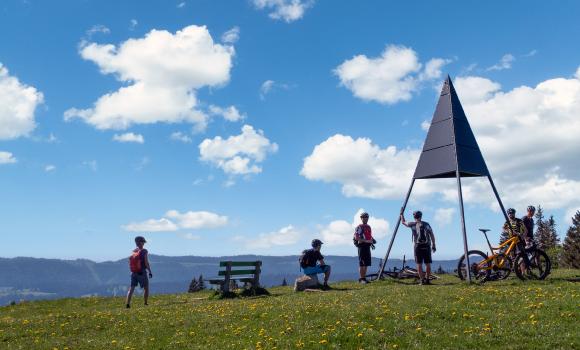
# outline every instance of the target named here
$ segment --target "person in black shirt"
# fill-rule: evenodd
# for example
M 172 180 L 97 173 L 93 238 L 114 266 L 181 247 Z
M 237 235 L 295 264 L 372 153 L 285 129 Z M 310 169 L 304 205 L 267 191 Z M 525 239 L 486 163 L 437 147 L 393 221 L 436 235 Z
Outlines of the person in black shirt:
M 531 205 L 527 207 L 527 215 L 523 216 L 521 220 L 523 221 L 523 223 L 527 230 L 527 233 L 525 239 L 528 246 L 534 244 L 534 239 L 533 235 L 534 229 L 534 223 L 535 207 Z
M 312 249 L 305 250 L 302 255 L 300 261 L 301 268 L 303 269 L 305 275 L 321 274 L 322 272 L 324 275 L 324 280 L 323 289 L 329 289 L 328 282 L 330 275 L 331 269 L 330 265 L 325 264 L 323 255 L 320 252 L 323 242 L 317 239 L 314 239 L 311 244 L 312 245 Z

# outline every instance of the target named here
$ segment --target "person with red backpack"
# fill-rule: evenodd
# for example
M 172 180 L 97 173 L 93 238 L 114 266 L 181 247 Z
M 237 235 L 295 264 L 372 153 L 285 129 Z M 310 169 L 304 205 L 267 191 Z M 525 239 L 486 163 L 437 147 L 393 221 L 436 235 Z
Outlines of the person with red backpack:
M 376 241 L 372 236 L 371 226 L 367 224 L 369 219 L 369 214 L 363 211 L 360 215 L 362 223 L 357 226 L 354 233 L 353 242 L 358 249 L 359 265 L 359 283 L 365 284 L 367 283 L 366 274 L 368 266 L 371 266 L 371 248 L 374 249 L 374 245 Z
M 145 238 L 141 236 L 137 236 L 135 240 L 136 247 L 132 252 L 131 256 L 129 258 L 129 265 L 131 273 L 131 283 L 126 299 L 126 308 L 130 308 L 131 299 L 136 286 L 139 285 L 144 291 L 144 304 L 148 306 L 149 286 L 149 278 L 153 277 L 148 258 L 148 251 L 144 249 L 144 245 L 146 242 Z

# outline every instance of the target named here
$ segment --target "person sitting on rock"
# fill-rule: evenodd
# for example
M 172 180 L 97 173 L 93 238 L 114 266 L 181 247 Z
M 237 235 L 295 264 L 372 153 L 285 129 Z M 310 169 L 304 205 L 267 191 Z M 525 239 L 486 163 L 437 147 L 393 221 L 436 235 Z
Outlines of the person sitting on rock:
M 324 278 L 323 289 L 329 289 L 328 282 L 330 275 L 331 269 L 330 265 L 325 264 L 323 255 L 320 252 L 323 242 L 318 239 L 314 239 L 311 244 L 313 248 L 304 250 L 300 259 L 300 265 L 305 275 L 311 275 L 324 274 Z

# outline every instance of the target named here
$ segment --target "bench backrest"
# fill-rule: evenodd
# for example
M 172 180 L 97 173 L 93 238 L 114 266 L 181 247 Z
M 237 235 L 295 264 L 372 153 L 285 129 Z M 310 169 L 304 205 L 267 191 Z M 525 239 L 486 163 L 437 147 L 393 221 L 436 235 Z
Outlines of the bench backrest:
M 228 276 L 241 275 L 260 275 L 262 261 L 220 261 L 220 270 L 218 274 L 219 276 L 223 276 L 230 275 Z M 235 267 L 240 267 L 243 269 L 231 269 Z M 222 267 L 225 267 L 225 269 L 221 270 Z

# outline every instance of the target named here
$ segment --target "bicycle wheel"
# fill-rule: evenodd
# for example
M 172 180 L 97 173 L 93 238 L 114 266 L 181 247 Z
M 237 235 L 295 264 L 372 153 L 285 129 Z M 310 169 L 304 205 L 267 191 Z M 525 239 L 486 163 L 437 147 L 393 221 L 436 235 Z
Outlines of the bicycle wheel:
M 491 269 L 494 271 L 493 273 L 498 280 L 504 280 L 508 278 L 511 272 L 512 268 L 512 263 L 509 257 L 500 252 L 494 259 L 494 267 Z
M 468 253 L 469 263 L 470 265 L 468 269 L 467 265 L 467 261 L 465 257 L 465 254 L 461 256 L 458 262 L 457 270 L 458 276 L 461 280 L 466 280 L 468 272 L 472 280 L 482 280 L 489 277 L 491 272 L 490 269 L 490 262 L 486 261 L 487 255 L 482 252 L 478 250 L 469 250 Z
M 526 275 L 524 276 L 528 279 L 533 279 L 542 280 L 546 278 L 550 274 L 551 266 L 551 262 L 547 254 L 542 250 L 538 249 L 534 249 L 528 254 L 528 258 L 530 265 Z

